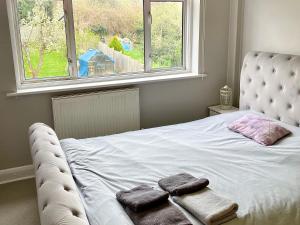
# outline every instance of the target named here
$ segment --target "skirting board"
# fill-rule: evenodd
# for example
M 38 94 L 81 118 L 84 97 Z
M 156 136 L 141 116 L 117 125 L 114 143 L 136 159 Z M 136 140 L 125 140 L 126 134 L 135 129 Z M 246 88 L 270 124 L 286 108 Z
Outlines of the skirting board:
M 0 170 L 0 184 L 10 183 L 12 182 L 29 179 L 35 177 L 34 173 L 34 169 L 33 165 L 25 165 L 27 166 L 18 167 L 2 170 Z

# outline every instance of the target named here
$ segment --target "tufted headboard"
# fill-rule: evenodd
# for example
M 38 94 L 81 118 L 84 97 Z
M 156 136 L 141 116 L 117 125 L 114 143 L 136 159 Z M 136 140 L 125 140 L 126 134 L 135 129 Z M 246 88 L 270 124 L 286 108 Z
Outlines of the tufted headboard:
M 241 73 L 240 90 L 240 110 L 253 110 L 264 113 L 266 115 L 291 125 L 300 126 L 300 56 L 271 53 L 259 52 L 250 52 L 245 57 Z

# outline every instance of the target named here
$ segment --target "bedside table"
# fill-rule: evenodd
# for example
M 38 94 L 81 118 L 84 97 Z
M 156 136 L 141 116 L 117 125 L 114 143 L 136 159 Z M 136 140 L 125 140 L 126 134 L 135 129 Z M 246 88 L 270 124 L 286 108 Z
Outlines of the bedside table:
M 221 108 L 221 105 L 216 105 L 218 106 L 212 106 L 208 107 L 209 111 L 209 116 L 219 115 L 220 114 L 234 112 L 239 111 L 239 109 L 235 107 L 231 107 L 230 109 L 225 110 Z

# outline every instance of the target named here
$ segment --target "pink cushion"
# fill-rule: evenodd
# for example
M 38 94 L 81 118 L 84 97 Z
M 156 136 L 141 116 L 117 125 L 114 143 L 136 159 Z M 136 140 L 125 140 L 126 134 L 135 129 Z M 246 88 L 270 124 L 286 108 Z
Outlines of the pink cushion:
M 291 133 L 290 131 L 282 127 L 271 120 L 264 118 L 260 116 L 252 115 L 248 114 L 250 115 L 246 115 L 230 124 L 228 128 L 233 131 L 241 134 L 255 141 L 260 144 L 265 145 L 267 146 L 272 145 L 280 139 L 286 136 Z

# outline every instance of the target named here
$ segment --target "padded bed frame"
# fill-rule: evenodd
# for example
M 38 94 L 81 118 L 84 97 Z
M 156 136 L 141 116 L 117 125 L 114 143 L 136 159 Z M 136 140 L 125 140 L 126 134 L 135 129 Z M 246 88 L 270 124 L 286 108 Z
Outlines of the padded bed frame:
M 40 123 L 36 123 L 29 128 L 30 143 L 32 156 L 35 170 L 39 212 L 40 215 L 41 225 L 89 225 L 89 223 L 76 185 L 66 159 L 55 131 L 45 124 Z M 289 124 L 300 126 L 300 107 L 300 101 L 298 101 L 300 93 L 300 56 L 285 55 L 281 54 L 256 52 L 249 52 L 245 58 L 241 75 L 240 102 L 240 109 L 250 109 L 264 113 L 268 116 Z

